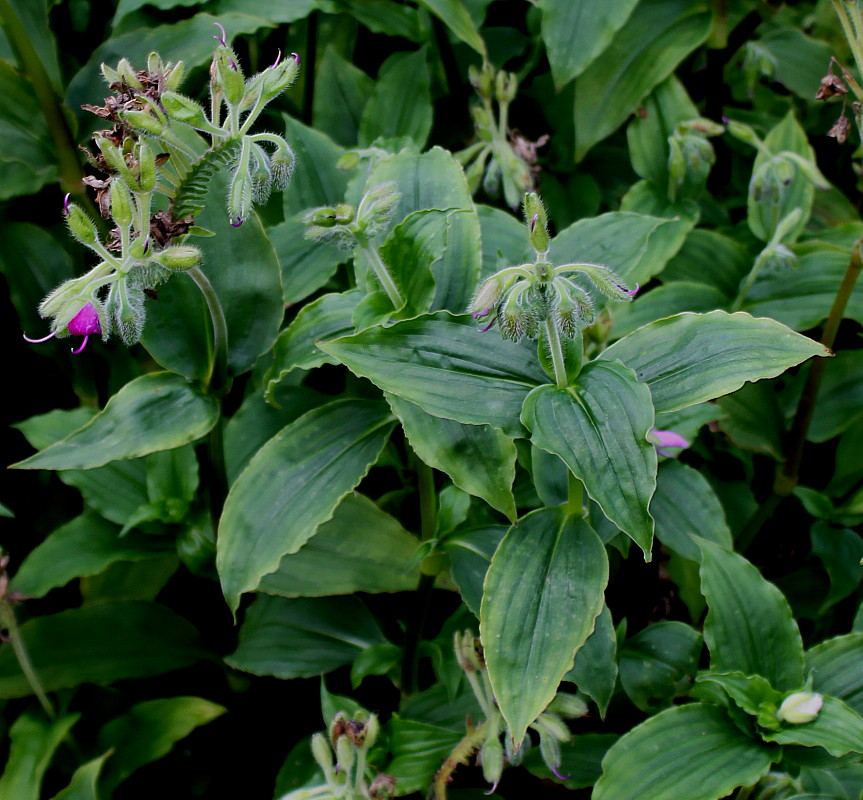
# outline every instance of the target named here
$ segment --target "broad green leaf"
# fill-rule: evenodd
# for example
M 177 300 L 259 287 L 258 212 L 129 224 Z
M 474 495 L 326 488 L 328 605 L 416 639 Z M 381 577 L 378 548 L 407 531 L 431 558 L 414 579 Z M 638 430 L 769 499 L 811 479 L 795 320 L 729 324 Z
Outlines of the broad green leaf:
M 603 606 L 602 611 L 596 620 L 595 628 L 576 655 L 573 668 L 565 675 L 564 679 L 575 683 L 580 691 L 590 696 L 597 705 L 601 717 L 604 718 L 616 684 L 618 674 L 617 653 L 617 641 L 611 614 L 607 606 Z M 569 773 L 564 768 L 563 773 Z
M 815 719 L 802 725 L 788 725 L 778 732 L 761 733 L 765 740 L 782 744 L 795 744 L 810 747 L 822 747 L 832 755 L 838 757 L 851 753 L 863 754 L 863 717 L 838 698 L 827 696 L 823 698 L 823 705 Z
M 823 442 L 838 436 L 863 417 L 863 350 L 839 351 L 826 366 L 818 398 L 807 437 L 810 441 Z
M 419 572 L 413 560 L 419 541 L 401 526 L 398 521 L 378 508 L 372 501 L 361 494 L 348 494 L 335 510 L 331 519 L 321 524 L 311 539 L 297 552 L 283 557 L 276 571 L 264 576 L 258 588 L 260 592 L 288 597 L 310 597 L 351 594 L 355 592 L 373 593 L 407 591 L 416 588 Z
M 767 679 L 774 688 L 780 691 L 798 690 L 803 684 L 803 650 L 801 637 L 787 600 L 775 586 L 765 580 L 754 566 L 743 557 L 703 539 L 701 568 L 702 592 L 707 600 L 709 610 L 704 626 L 704 637 L 711 654 L 710 668 L 716 672 L 741 672 L 746 675 L 759 675 Z
M 183 618 L 161 605 L 143 601 L 103 601 L 51 615 L 36 617 L 21 625 L 19 631 L 44 690 L 49 692 L 73 687 L 85 682 L 106 685 L 122 679 L 149 677 L 186 666 L 209 655 L 200 646 L 196 630 Z M 25 697 L 33 692 L 21 670 L 9 643 L 0 646 L 0 698 Z
M 236 611 L 242 593 L 256 589 L 264 575 L 275 571 L 284 555 L 297 552 L 314 533 L 319 524 L 330 519 L 339 501 L 357 485 L 380 454 L 393 427 L 393 420 L 387 407 L 378 401 L 345 398 L 312 410 L 287 426 L 262 447 L 234 483 L 228 495 L 219 527 L 217 565 L 225 596 L 231 609 Z
M 431 415 L 468 424 L 493 426 L 510 435 L 518 435 L 523 431 L 519 418 L 523 401 L 531 388 L 548 380 L 536 360 L 534 347 L 505 341 L 496 333 L 480 334 L 469 317 L 438 313 L 397 323 L 388 328 L 376 328 L 320 345 L 321 349 L 336 358 L 356 374 L 367 378 L 385 391 L 417 405 Z
M 638 544 L 649 559 L 654 527 L 648 507 L 656 485 L 657 456 L 653 447 L 645 438 L 655 424 L 649 389 L 635 379 L 634 373 L 619 364 L 594 361 L 582 370 L 573 386 L 563 389 L 548 385 L 535 389 L 525 401 L 522 420 L 530 431 L 533 444 L 560 457 L 576 477 L 583 482 L 590 497 L 598 503 L 607 517 Z
M 603 52 L 576 80 L 574 116 L 576 135 L 575 157 L 579 162 L 590 148 L 610 134 L 621 124 L 649 92 L 671 74 L 680 62 L 704 41 L 710 31 L 711 17 L 704 3 L 687 0 L 642 0 Z M 646 30 L 651 32 L 650 37 L 643 36 Z
M 562 507 L 534 511 L 510 529 L 495 553 L 485 579 L 480 619 L 480 629 L 488 671 L 495 697 L 515 742 L 521 742 L 528 726 L 545 708 L 554 696 L 565 673 L 572 667 L 575 654 L 591 633 L 603 604 L 603 594 L 608 577 L 608 562 L 602 542 L 586 522 L 566 514 Z
M 759 675 L 745 675 L 740 672 L 719 673 L 711 672 L 701 672 L 696 679 L 700 684 L 713 684 L 721 688 L 734 703 L 747 714 L 755 717 L 758 723 L 769 729 L 779 727 L 775 713 L 783 698 L 783 694 L 775 690 L 765 678 Z
M 100 731 L 98 739 L 100 747 L 114 750 L 105 770 L 103 781 L 105 791 L 109 793 L 137 769 L 168 754 L 176 742 L 182 740 L 198 727 L 207 724 L 225 713 L 227 709 L 206 699 L 192 696 L 175 696 L 136 703 L 128 712 L 104 725 Z
M 434 775 L 462 737 L 461 733 L 435 725 L 402 718 L 396 713 L 390 723 L 391 733 L 390 748 L 394 758 L 386 767 L 386 773 L 396 778 L 396 796 L 402 796 L 416 792 L 425 791 Z
M 462 168 L 449 152 L 437 146 L 422 154 L 406 150 L 393 156 L 379 160 L 372 169 L 366 183 L 367 189 L 393 180 L 396 184 L 401 198 L 393 214 L 390 228 L 394 227 L 412 212 L 423 210 L 462 210 L 472 212 L 467 214 L 451 214 L 447 217 L 446 246 L 442 257 L 431 266 L 436 288 L 432 309 L 447 309 L 455 313 L 462 313 L 468 306 L 480 274 L 481 262 L 480 225 Z
M 26 557 L 17 572 L 12 583 L 15 590 L 29 597 L 42 597 L 52 589 L 63 586 L 76 577 L 95 575 L 117 561 L 140 561 L 175 552 L 173 542 L 134 531 L 120 539 L 117 527 L 91 512 L 86 512 L 54 531 Z
M 126 600 L 153 601 L 179 567 L 179 559 L 175 554 L 158 556 L 142 562 L 126 561 L 115 562 L 97 575 L 90 577 L 81 577 L 80 588 L 84 603 Z
M 468 608 L 479 620 L 484 581 L 489 564 L 507 529 L 501 525 L 492 525 L 485 527 L 459 531 L 445 538 L 441 548 L 449 555 L 451 563 L 450 574 Z
M 65 715 L 54 721 L 47 721 L 41 716 L 25 710 L 9 729 L 10 747 L 3 774 L 0 780 L 0 797 L 18 800 L 39 800 L 41 795 L 40 790 L 43 777 L 50 764 L 55 752 L 79 718 L 81 714 Z
M 672 460 L 664 463 L 659 467 L 656 492 L 651 502 L 650 513 L 656 521 L 656 535 L 662 543 L 689 560 L 701 562 L 701 551 L 696 537 L 702 537 L 727 548 L 732 548 L 732 536 L 721 504 L 710 485 L 700 472 L 684 464 Z
M 285 115 L 283 119 L 285 124 L 285 136 L 295 153 L 297 161 L 289 190 L 283 193 L 285 219 L 316 206 L 335 204 L 343 201 L 350 174 L 338 169 L 336 164 L 345 151 L 322 132 L 306 126 L 299 121 Z M 309 243 L 310 248 L 316 245 Z
M 244 0 L 214 0 L 207 4 L 208 10 L 215 14 L 222 15 L 234 12 L 250 13 L 250 11 L 272 23 L 290 23 L 303 19 L 319 8 L 327 8 L 316 0 L 258 0 L 252 7 Z
M 58 54 L 58 38 L 51 29 L 49 12 L 53 4 L 45 0 L 10 0 L 9 5 L 18 18 L 28 37 L 55 91 L 60 91 L 65 82 L 59 63 Z M 4 40 L 8 38 L 5 31 L 0 30 L 0 35 Z
M 442 20 L 449 30 L 459 39 L 468 45 L 483 57 L 487 57 L 486 47 L 475 23 L 462 0 L 420 0 L 421 3 Z
M 623 26 L 637 4 L 637 0 L 614 0 L 597 5 L 588 0 L 540 0 L 539 5 L 542 12 L 542 34 L 557 89 L 561 88 L 580 73 L 598 57 L 602 57 L 603 52 L 616 32 Z
M 579 789 L 593 786 L 602 774 L 601 762 L 609 749 L 620 737 L 615 734 L 590 733 L 575 735 L 568 741 L 561 743 L 561 756 L 558 772 L 566 778 L 561 783 L 569 789 Z M 526 754 L 524 765 L 531 773 L 548 780 L 555 778 L 542 758 L 538 748 L 534 748 Z
M 316 71 L 313 105 L 313 118 L 316 129 L 328 135 L 335 141 L 344 146 L 356 145 L 362 112 L 373 90 L 374 81 L 361 70 L 342 57 L 333 46 L 327 46 Z
M 411 53 L 399 52 L 390 55 L 381 67 L 372 93 L 363 111 L 360 123 L 359 140 L 361 145 L 369 146 L 378 138 L 410 137 L 419 148 L 423 148 L 431 130 L 433 115 L 430 87 L 431 81 L 425 47 Z
M 113 20 L 114 27 L 126 16 L 146 5 L 151 5 L 159 9 L 164 10 L 170 9 L 182 6 L 188 6 L 197 5 L 197 0 L 118 0 Z
M 145 375 L 130 382 L 108 401 L 106 407 L 81 428 L 62 440 L 14 466 L 27 469 L 88 469 L 102 466 L 114 460 L 131 459 L 158 451 L 172 449 L 197 440 L 208 432 L 216 422 L 219 412 L 216 400 L 199 392 L 181 376 L 165 372 Z
M 666 285 L 659 286 L 636 298 L 635 302 L 628 304 L 616 304 L 610 308 L 613 318 L 613 329 L 612 338 L 620 338 L 651 322 L 683 312 L 708 312 L 727 305 L 727 297 L 715 287 L 700 283 L 677 281 Z
M 367 607 L 357 597 L 315 598 L 300 598 L 290 599 L 259 594 L 248 610 L 241 628 L 238 649 L 225 660 L 233 668 L 259 675 L 272 675 L 284 679 L 319 675 L 350 663 L 366 648 L 386 641 Z
M 512 487 L 515 476 L 516 449 L 511 437 L 488 425 L 468 425 L 428 414 L 418 406 L 394 395 L 387 395 L 387 399 L 393 411 L 400 420 L 411 446 L 424 463 L 449 475 L 454 484 L 468 493 L 481 498 L 515 522 L 516 510 Z
M 51 799 L 53 800 L 99 800 L 99 788 L 100 776 L 106 760 L 114 754 L 110 750 L 101 756 L 91 760 L 82 765 L 75 771 L 69 784 Z
M 390 2 L 386 0 L 339 0 L 338 6 L 334 9 L 341 13 L 347 13 L 374 33 L 402 37 L 418 43 L 423 37 L 420 21 L 419 9 L 413 7 Z
M 726 235 L 715 231 L 698 228 L 690 232 L 679 251 L 668 263 L 662 273 L 662 282 L 674 282 L 678 281 L 702 283 L 720 290 L 729 300 L 736 296 L 740 282 L 751 269 L 754 258 L 745 245 Z M 785 278 L 790 277 L 790 273 L 784 273 Z
M 850 253 L 848 249 L 813 241 L 797 245 L 793 249 L 798 258 L 798 268 L 760 276 L 746 296 L 743 307 L 753 315 L 772 317 L 796 330 L 808 330 L 815 327 L 828 316 L 833 301 L 849 265 Z M 850 295 L 844 316 L 863 323 L 863 285 L 859 281 Z
M 694 222 L 687 219 L 668 219 L 629 212 L 611 212 L 595 217 L 580 220 L 559 233 L 552 241 L 549 258 L 554 264 L 575 263 L 598 263 L 609 267 L 634 288 L 636 283 L 644 284 L 661 271 L 668 260 L 679 250 Z
M 525 225 L 510 213 L 494 207 L 478 204 L 476 207 L 481 229 L 482 249 L 482 277 L 486 278 L 498 270 L 509 266 L 529 262 L 531 251 Z
M 805 655 L 806 670 L 812 673 L 814 690 L 841 699 L 857 712 L 863 715 L 863 672 L 859 669 L 863 657 L 863 633 L 858 632 L 829 639 L 807 651 Z
M 338 363 L 317 347 L 317 341 L 334 339 L 354 332 L 352 315 L 362 296 L 360 292 L 354 291 L 326 294 L 303 307 L 288 327 L 279 336 L 274 346 L 273 361 L 266 378 L 265 397 L 270 403 L 278 383 L 294 369 L 312 369 L 326 363 Z
M 674 411 L 733 392 L 745 383 L 775 376 L 815 355 L 826 356 L 831 353 L 826 348 L 772 320 L 755 318 L 741 311 L 731 315 L 720 310 L 705 314 L 683 313 L 642 327 L 612 345 L 599 356 L 604 360 L 619 360 L 636 372 L 638 379 L 649 386 L 657 412 Z
M 784 448 L 783 439 L 785 434 L 784 417 L 774 381 L 760 381 L 756 383 L 744 384 L 740 389 L 719 399 L 716 404 L 726 413 L 719 422 L 719 428 L 739 447 L 767 454 L 777 461 L 784 461 Z
M 664 620 L 647 627 L 626 641 L 619 650 L 620 680 L 625 691 L 634 704 L 643 711 L 650 713 L 671 705 L 675 697 L 685 694 L 698 667 L 698 660 L 703 644 L 701 634 L 692 627 L 681 622 Z
M 821 607 L 823 611 L 849 595 L 858 587 L 863 579 L 863 570 L 860 565 L 863 560 L 863 538 L 856 532 L 848 528 L 836 528 L 824 521 L 817 521 L 811 526 L 810 533 L 813 553 L 821 560 L 830 580 L 829 591 Z
M 751 785 L 767 772 L 773 759 L 773 751 L 740 731 L 721 708 L 697 703 L 668 709 L 640 724 L 616 742 L 603 760 L 603 775 L 596 784 L 593 795 L 594 800 L 641 800 L 648 797 L 653 800 L 718 800 L 732 792 L 735 787 Z
M 813 86 L 817 87 L 825 72 L 825 64 L 829 63 L 833 53 L 831 45 L 824 41 L 812 38 L 803 33 L 800 29 L 788 26 L 771 29 L 757 40 L 758 45 L 768 51 L 775 60 L 775 79 L 800 97 L 810 101 L 814 98 Z

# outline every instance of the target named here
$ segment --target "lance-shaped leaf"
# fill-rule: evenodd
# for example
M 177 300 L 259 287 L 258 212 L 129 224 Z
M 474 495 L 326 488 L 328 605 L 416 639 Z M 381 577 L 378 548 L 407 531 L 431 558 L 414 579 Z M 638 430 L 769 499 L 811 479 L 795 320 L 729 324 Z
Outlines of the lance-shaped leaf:
M 603 719 L 614 691 L 618 674 L 617 651 L 617 643 L 612 616 L 607 606 L 603 606 L 602 613 L 597 617 L 594 630 L 577 653 L 573 667 L 564 678 L 575 683 L 580 691 L 590 696 L 597 705 Z
M 423 462 L 448 474 L 456 486 L 473 495 L 481 498 L 515 522 L 516 510 L 512 487 L 515 476 L 516 450 L 513 439 L 490 425 L 467 425 L 428 414 L 418 406 L 394 395 L 387 395 L 390 406 L 401 421 L 410 444 Z
M 522 403 L 531 389 L 547 380 L 535 356 L 535 347 L 515 344 L 495 335 L 483 335 L 477 332 L 469 317 L 456 317 L 443 312 L 397 323 L 387 328 L 374 328 L 330 342 L 320 344 L 321 349 L 335 357 L 357 375 L 367 378 L 385 391 L 416 404 L 432 415 L 468 424 L 488 424 L 514 436 L 524 432 L 519 420 Z
M 859 668 L 863 660 L 863 633 L 854 633 L 826 640 L 805 653 L 806 668 L 812 673 L 814 690 L 841 699 L 859 713 L 863 715 L 863 671 Z
M 481 611 L 480 629 L 488 671 L 496 699 L 515 741 L 521 742 L 527 728 L 552 699 L 562 678 L 573 665 L 575 654 L 591 633 L 603 605 L 603 595 L 608 576 L 608 563 L 604 547 L 596 534 L 584 520 L 567 515 L 562 507 L 541 509 L 528 515 L 509 530 L 494 556 L 485 579 Z
M 470 46 L 478 53 L 487 58 L 486 47 L 474 21 L 462 0 L 421 0 L 421 3 L 442 20 L 450 31 L 462 41 Z
M 797 725 L 789 724 L 780 731 L 761 734 L 765 740 L 782 744 L 795 744 L 810 747 L 822 747 L 835 757 L 840 757 L 850 753 L 863 753 L 863 717 L 838 698 L 827 696 L 823 697 L 823 704 L 813 721 Z
M 773 759 L 773 750 L 742 733 L 720 707 L 702 704 L 691 704 L 667 709 L 637 726 L 613 745 L 603 760 L 603 774 L 594 789 L 593 800 L 682 800 L 717 800 L 729 794 L 735 787 L 752 785 L 768 770 Z
M 357 485 L 377 458 L 386 442 L 394 423 L 388 408 L 382 402 L 351 398 L 338 400 L 310 411 L 287 426 L 262 447 L 237 479 L 228 494 L 219 528 L 217 566 L 225 596 L 232 610 L 236 611 L 241 593 L 256 589 L 263 576 L 276 570 L 283 555 L 298 551 L 313 534 L 318 526 L 329 519 L 341 499 Z
M 619 340 L 600 355 L 603 360 L 619 360 L 636 372 L 638 379 L 649 385 L 656 412 L 677 410 L 733 392 L 747 382 L 773 377 L 813 356 L 832 355 L 827 348 L 773 320 L 753 317 L 744 312 L 730 313 L 714 311 L 706 314 L 684 313 L 648 324 Z
M 181 376 L 164 372 L 145 375 L 132 381 L 109 400 L 105 408 L 81 428 L 60 441 L 14 466 L 29 469 L 88 469 L 102 466 L 112 461 L 136 458 L 151 453 L 175 448 L 192 442 L 208 433 L 219 417 L 218 402 L 213 398 L 202 394 Z
M 655 423 L 649 388 L 637 381 L 632 371 L 615 363 L 593 362 L 583 369 L 574 385 L 562 390 L 549 384 L 535 389 L 525 401 L 522 420 L 530 431 L 533 444 L 560 457 L 576 477 L 583 482 L 590 497 L 599 504 L 606 516 L 637 543 L 649 559 L 654 525 L 648 507 L 656 486 L 657 455 L 645 438 Z
M 740 672 L 746 675 L 759 675 L 767 679 L 774 688 L 780 691 L 796 690 L 803 685 L 803 649 L 801 637 L 787 600 L 777 587 L 765 580 L 754 566 L 743 557 L 707 540 L 701 540 L 702 560 L 701 568 L 702 592 L 707 600 L 709 610 L 704 626 L 704 637 L 711 654 L 710 668 L 716 672 Z
M 100 776 L 106 760 L 113 754 L 110 750 L 102 755 L 83 764 L 75 771 L 69 784 L 57 794 L 53 796 L 52 800 L 99 800 L 99 784 Z

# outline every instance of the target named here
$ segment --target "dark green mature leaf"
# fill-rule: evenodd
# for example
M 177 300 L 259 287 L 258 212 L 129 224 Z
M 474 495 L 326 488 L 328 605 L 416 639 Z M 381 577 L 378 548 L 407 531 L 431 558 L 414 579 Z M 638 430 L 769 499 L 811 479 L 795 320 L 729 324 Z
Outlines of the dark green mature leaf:
M 487 57 L 485 42 L 483 40 L 475 23 L 462 0 L 420 0 L 421 4 L 425 6 L 443 21 L 449 30 L 458 38 L 467 44 L 483 57 Z
M 100 731 L 98 740 L 101 748 L 113 748 L 113 753 L 105 770 L 103 784 L 105 791 L 109 793 L 137 769 L 166 755 L 178 741 L 182 740 L 198 727 L 207 724 L 225 713 L 227 709 L 203 698 L 190 696 L 179 696 L 146 701 L 134 705 L 128 712 L 106 724 Z
M 545 44 L 556 86 L 558 90 L 582 72 L 597 58 L 610 43 L 614 35 L 624 24 L 637 4 L 637 0 L 613 0 L 598 6 L 589 0 L 540 0 L 539 5 L 542 12 L 542 37 Z
M 120 539 L 117 527 L 91 512 L 86 512 L 54 531 L 28 555 L 18 570 L 13 581 L 14 589 L 29 597 L 42 597 L 51 589 L 63 586 L 76 577 L 96 575 L 112 564 L 121 561 L 140 561 L 175 552 L 174 543 L 158 537 L 148 536 L 134 531 Z
M 711 669 L 717 672 L 741 672 L 746 675 L 759 675 L 767 679 L 774 688 L 780 691 L 796 690 L 803 685 L 803 650 L 801 637 L 787 601 L 779 590 L 763 578 L 755 567 L 743 557 L 702 539 L 702 592 L 707 600 L 709 610 L 704 626 L 704 636 L 711 655 Z
M 511 435 L 518 435 L 523 431 L 519 418 L 523 401 L 532 387 L 546 382 L 546 377 L 535 357 L 535 348 L 506 341 L 496 334 L 485 335 L 478 333 L 469 317 L 438 313 L 397 323 L 388 328 L 373 328 L 355 335 L 321 344 L 321 349 L 338 359 L 356 374 L 369 379 L 383 390 L 415 404 L 432 415 L 468 424 L 494 426 Z
M 14 466 L 25 469 L 88 469 L 102 466 L 114 460 L 130 459 L 158 451 L 172 449 L 194 441 L 209 432 L 220 415 L 216 399 L 202 394 L 179 375 L 162 372 L 145 375 L 130 382 L 109 400 L 105 408 L 81 428 L 62 440 Z
M 468 425 L 428 414 L 418 406 L 394 395 L 387 395 L 387 399 L 394 413 L 399 417 L 411 446 L 423 462 L 448 474 L 456 486 L 473 495 L 481 498 L 515 522 L 516 513 L 515 500 L 511 489 L 515 476 L 516 448 L 511 437 L 488 425 Z
M 337 505 L 359 482 L 379 455 L 395 423 L 386 405 L 376 401 L 345 398 L 310 411 L 286 427 L 261 448 L 232 486 L 227 498 L 219 527 L 217 564 L 225 596 L 231 609 L 236 611 L 242 593 L 256 589 L 262 577 L 276 569 L 284 555 L 297 552 L 314 533 L 319 524 L 330 519 Z
M 402 718 L 397 714 L 392 717 L 390 725 L 392 733 L 390 741 L 390 748 L 394 757 L 386 768 L 386 773 L 396 778 L 396 792 L 398 796 L 426 790 L 435 773 L 462 737 L 461 733 L 432 724 Z
M 602 760 L 609 749 L 620 737 L 615 734 L 585 734 L 573 736 L 569 741 L 561 743 L 561 756 L 558 772 L 566 778 L 561 782 L 569 789 L 587 788 L 594 785 L 602 773 Z M 546 779 L 556 778 L 542 759 L 540 751 L 534 747 L 525 757 L 525 767 L 534 774 Z
M 705 314 L 683 313 L 642 327 L 615 343 L 600 355 L 601 359 L 611 361 L 617 359 L 635 371 L 639 380 L 649 384 L 656 412 L 677 410 L 733 392 L 746 382 L 775 376 L 815 355 L 824 356 L 831 355 L 828 349 L 772 320 L 756 318 L 742 312 L 729 314 L 720 310 Z
M 603 760 L 603 774 L 594 788 L 593 800 L 640 800 L 649 796 L 653 800 L 719 800 L 738 786 L 753 784 L 767 772 L 773 759 L 773 750 L 740 732 L 721 708 L 702 704 L 690 704 L 668 709 L 640 724 L 616 742 Z
M 19 631 L 44 690 L 49 692 L 78 685 L 85 682 L 106 685 L 121 679 L 149 677 L 186 666 L 209 655 L 200 646 L 196 630 L 183 618 L 161 605 L 144 601 L 105 601 L 51 615 L 36 617 L 23 624 Z M 0 698 L 25 697 L 33 692 L 21 670 L 9 643 L 0 646 Z
M 528 262 L 532 253 L 524 224 L 511 214 L 497 208 L 480 204 L 476 206 L 481 228 L 482 248 L 482 277 L 484 278 L 505 267 Z
M 701 634 L 692 627 L 681 622 L 664 620 L 648 627 L 626 641 L 619 651 L 621 684 L 633 703 L 644 712 L 654 712 L 671 704 L 675 697 L 685 693 L 697 669 L 699 656 L 703 643 Z
M 441 548 L 449 555 L 451 562 L 450 572 L 468 609 L 479 619 L 485 576 L 492 558 L 507 530 L 505 525 L 492 525 L 486 527 L 459 531 L 445 538 Z
M 783 438 L 785 433 L 784 416 L 774 383 L 767 381 L 745 384 L 736 391 L 719 399 L 717 404 L 725 413 L 719 424 L 720 430 L 727 434 L 738 447 L 764 453 L 779 461 L 784 460 L 784 451 Z
M 335 141 L 344 146 L 356 145 L 362 112 L 372 92 L 374 81 L 367 75 L 348 61 L 342 58 L 333 46 L 328 46 L 325 50 L 317 69 L 313 102 L 313 117 L 315 128 L 329 135 Z
M 819 400 L 815 408 L 807 437 L 810 441 L 823 442 L 841 434 L 857 421 L 863 417 L 863 350 L 839 351 L 826 366 L 819 394 Z
M 69 784 L 57 794 L 53 796 L 52 800 L 99 800 L 99 785 L 101 773 L 107 759 L 114 754 L 109 750 L 101 756 L 91 760 L 82 765 L 75 771 Z
M 830 580 L 829 592 L 822 605 L 823 611 L 849 595 L 858 587 L 863 579 L 863 570 L 860 565 L 863 560 L 863 538 L 856 532 L 848 528 L 836 528 L 824 521 L 817 521 L 812 526 L 810 532 L 813 552 L 822 562 Z
M 386 642 L 373 617 L 364 604 L 355 597 L 317 598 L 300 598 L 290 599 L 259 594 L 250 607 L 242 624 L 238 649 L 225 659 L 230 667 L 258 675 L 272 675 L 285 679 L 323 674 L 353 661 L 368 647 Z
M 765 740 L 782 744 L 795 744 L 811 747 L 822 747 L 836 758 L 853 752 L 863 754 L 863 717 L 838 698 L 826 696 L 816 718 L 810 722 L 799 725 L 788 725 L 779 731 L 761 734 Z
M 825 72 L 825 64 L 829 63 L 833 52 L 831 44 L 809 37 L 799 29 L 788 26 L 774 28 L 758 39 L 757 43 L 775 58 L 775 78 L 800 97 L 810 101 L 814 96 L 813 86 L 817 87 Z
M 297 552 L 283 557 L 276 571 L 264 576 L 258 588 L 260 592 L 288 597 L 311 597 L 350 594 L 357 592 L 373 593 L 407 591 L 416 588 L 419 572 L 414 558 L 419 541 L 388 514 L 381 510 L 370 500 L 361 494 L 350 494 L 339 504 L 330 520 L 320 525 L 314 536 Z
M 375 86 L 363 111 L 360 123 L 359 140 L 361 145 L 369 146 L 378 138 L 410 137 L 420 149 L 424 146 L 431 130 L 433 114 L 430 89 L 430 76 L 425 47 L 413 53 L 397 52 L 390 56 L 381 67 Z
M 0 797 L 18 800 L 39 800 L 42 779 L 57 749 L 79 718 L 80 714 L 65 715 L 54 721 L 47 721 L 40 715 L 25 711 L 10 728 L 9 735 L 11 741 L 9 753 L 0 783 Z
M 730 237 L 718 232 L 699 228 L 690 232 L 680 250 L 668 263 L 661 276 L 662 282 L 696 282 L 705 284 L 721 291 L 729 300 L 736 296 L 740 282 L 751 269 L 754 257 L 745 245 Z M 784 277 L 789 277 L 789 273 L 785 273 Z
M 706 312 L 726 306 L 728 302 L 726 296 L 716 288 L 705 284 L 686 281 L 676 281 L 669 284 L 659 286 L 636 298 L 635 302 L 628 304 L 616 304 L 610 309 L 613 315 L 613 338 L 620 338 L 653 321 L 684 312 Z
M 568 516 L 562 507 L 534 511 L 510 529 L 494 556 L 485 579 L 480 628 L 489 677 L 502 713 L 516 742 L 521 742 L 527 728 L 552 699 L 565 673 L 572 667 L 574 656 L 593 630 L 595 620 L 603 606 L 603 594 L 608 577 L 608 563 L 603 545 L 589 525 L 581 519 Z M 531 637 L 524 636 L 524 631 L 531 631 Z
M 620 365 L 596 361 L 586 365 L 572 386 L 562 390 L 548 384 L 535 389 L 525 401 L 522 420 L 530 431 L 533 444 L 560 457 L 576 477 L 583 482 L 590 497 L 598 503 L 607 517 L 638 544 L 649 559 L 654 526 L 648 507 L 656 485 L 657 456 L 653 447 L 645 438 L 655 423 L 649 389 L 637 381 L 633 372 Z
M 575 160 L 580 161 L 590 148 L 610 134 L 622 123 L 648 93 L 668 76 L 684 58 L 704 41 L 710 31 L 711 17 L 704 3 L 687 0 L 644 0 L 637 7 L 603 53 L 576 79 L 574 116 L 576 133 Z M 652 33 L 648 38 L 643 35 L 646 29 Z
M 617 640 L 611 614 L 607 606 L 603 606 L 602 611 L 596 620 L 595 628 L 576 655 L 573 667 L 563 678 L 575 683 L 580 691 L 590 696 L 598 706 L 600 716 L 604 717 L 614 690 L 618 674 L 617 655 Z M 564 774 L 569 771 L 563 768 Z
M 826 640 L 805 653 L 805 668 L 812 673 L 814 690 L 841 699 L 857 712 L 863 715 L 863 672 L 859 669 L 863 658 L 863 633 L 854 633 Z
M 659 467 L 656 492 L 651 502 L 650 513 L 656 521 L 656 534 L 662 543 L 689 560 L 701 562 L 701 551 L 696 537 L 707 539 L 727 548 L 732 548 L 732 537 L 721 503 L 708 482 L 699 471 L 676 461 L 667 461 Z

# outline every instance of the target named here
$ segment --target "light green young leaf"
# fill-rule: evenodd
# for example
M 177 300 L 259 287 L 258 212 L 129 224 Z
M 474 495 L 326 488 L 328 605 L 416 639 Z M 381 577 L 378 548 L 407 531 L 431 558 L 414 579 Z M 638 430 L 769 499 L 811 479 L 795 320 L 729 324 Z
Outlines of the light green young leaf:
M 478 29 L 462 0 L 420 0 L 421 4 L 425 6 L 433 13 L 441 19 L 447 27 L 455 36 L 475 50 L 480 56 L 487 57 L 486 46 Z
M 53 800 L 99 800 L 99 786 L 100 776 L 106 760 L 113 754 L 110 749 L 101 756 L 91 760 L 82 765 L 75 771 L 69 784 L 51 799 Z

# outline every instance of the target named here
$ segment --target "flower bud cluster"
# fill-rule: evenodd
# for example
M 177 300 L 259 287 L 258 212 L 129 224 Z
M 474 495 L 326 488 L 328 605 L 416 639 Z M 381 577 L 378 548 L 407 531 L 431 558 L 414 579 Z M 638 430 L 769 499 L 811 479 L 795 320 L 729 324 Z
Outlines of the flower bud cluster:
M 596 318 L 595 303 L 591 291 L 614 301 L 630 302 L 634 294 L 611 268 L 597 264 L 579 263 L 556 266 L 548 261 L 549 236 L 545 209 L 535 192 L 525 195 L 524 206 L 529 240 L 535 251 L 535 262 L 505 268 L 485 280 L 478 289 L 468 309 L 475 318 L 486 323 L 483 332 L 497 323 L 503 337 L 515 341 L 538 338 L 545 326 L 550 324 L 562 338 L 573 338 L 584 328 L 592 324 Z
M 668 197 L 673 202 L 684 194 L 700 191 L 704 185 L 716 158 L 714 150 L 707 138 L 723 133 L 724 127 L 707 119 L 699 118 L 676 125 L 673 135 L 668 137 L 669 147 L 669 158 L 668 162 L 669 176 Z
M 306 228 L 304 238 L 316 241 L 336 241 L 341 247 L 350 248 L 357 244 L 364 244 L 383 230 L 391 218 L 401 197 L 394 182 L 388 182 L 371 187 L 364 195 L 356 209 L 349 204 L 321 207 L 307 211 L 303 218 Z

